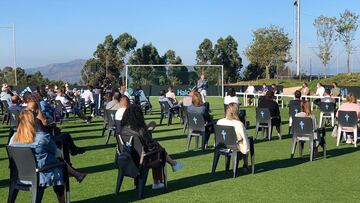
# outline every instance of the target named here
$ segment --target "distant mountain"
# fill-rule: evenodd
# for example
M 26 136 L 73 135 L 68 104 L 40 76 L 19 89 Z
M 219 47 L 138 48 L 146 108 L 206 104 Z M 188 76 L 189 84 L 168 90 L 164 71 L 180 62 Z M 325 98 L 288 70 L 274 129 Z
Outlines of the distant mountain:
M 81 71 L 86 61 L 85 59 L 77 59 L 75 60 L 63 63 L 59 63 L 49 64 L 41 67 L 25 69 L 25 70 L 27 74 L 32 74 L 38 71 L 40 71 L 44 77 L 46 77 L 50 80 L 60 80 L 69 82 L 73 83 L 75 82 L 79 82 L 81 79 Z

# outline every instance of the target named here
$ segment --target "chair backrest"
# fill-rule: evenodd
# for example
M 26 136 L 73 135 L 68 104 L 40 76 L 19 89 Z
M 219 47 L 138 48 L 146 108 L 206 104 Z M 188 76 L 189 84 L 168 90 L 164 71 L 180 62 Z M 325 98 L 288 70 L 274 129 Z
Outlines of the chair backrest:
M 171 107 L 170 106 L 168 102 L 166 101 L 159 101 L 161 109 L 161 112 L 164 113 L 168 113 L 169 112 Z
M 227 126 L 219 125 L 215 125 L 215 145 L 217 145 L 221 143 L 225 144 L 228 148 L 232 148 L 236 147 L 237 136 L 235 130 L 233 126 Z
M 269 109 L 265 108 L 257 108 L 256 111 L 256 121 L 260 123 L 266 123 L 271 120 L 271 117 Z
M 117 135 L 116 136 L 118 146 L 118 150 L 121 152 L 124 152 L 124 145 L 128 144 L 127 143 L 134 147 L 135 150 L 138 154 L 140 158 L 143 152 L 143 145 L 138 135 L 123 135 L 119 134 Z
M 18 119 L 20 112 L 21 111 L 15 110 L 9 110 L 10 126 L 11 127 L 17 127 Z
M 199 113 L 191 112 L 188 111 L 187 114 L 189 129 L 193 131 L 199 131 L 204 132 L 205 130 L 205 123 L 203 115 Z
M 338 111 L 338 122 L 340 126 L 345 127 L 356 127 L 358 122 L 358 120 L 357 113 L 354 111 Z
M 320 111 L 324 113 L 334 113 L 335 109 L 335 103 L 329 102 L 320 102 Z
M 301 107 L 299 102 L 293 102 L 296 100 L 292 100 L 291 102 L 290 100 L 289 107 L 289 115 L 290 117 L 294 117 L 295 115 L 296 114 L 300 112 L 301 112 Z
M 62 112 L 66 109 L 65 108 L 61 102 L 60 100 L 55 100 L 55 109 L 61 112 Z
M 294 132 L 294 136 L 301 137 L 312 137 L 314 132 L 314 128 L 312 118 L 308 117 L 293 117 L 292 125 Z
M 10 166 L 11 175 L 12 181 L 22 180 L 27 181 L 35 181 L 37 177 L 36 171 L 37 165 L 34 153 L 31 147 L 20 147 L 6 146 L 6 148 L 8 155 Z M 15 180 L 12 179 L 14 178 Z
M 7 113 L 9 106 L 6 100 L 1 100 L 2 106 L 3 104 L 4 111 L 6 111 Z
M 106 110 L 106 115 L 109 128 L 110 127 L 114 127 L 116 125 L 115 120 L 115 115 L 117 110 Z

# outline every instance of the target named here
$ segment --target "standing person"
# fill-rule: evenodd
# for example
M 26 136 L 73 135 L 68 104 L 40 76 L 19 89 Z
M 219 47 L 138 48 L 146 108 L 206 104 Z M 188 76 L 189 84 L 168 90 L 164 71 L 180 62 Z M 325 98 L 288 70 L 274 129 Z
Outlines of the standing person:
M 108 102 L 105 107 L 107 111 L 108 110 L 118 110 L 120 108 L 119 103 L 121 96 L 120 92 L 115 92 L 111 101 Z
M 259 101 L 259 103 L 258 107 L 261 108 L 265 108 L 269 109 L 272 123 L 272 125 L 276 127 L 278 134 L 279 139 L 281 139 L 281 119 L 279 107 L 277 103 L 273 100 L 274 94 L 270 89 L 266 94 L 264 98 Z
M 1 102 L 2 101 L 6 101 L 8 105 L 9 106 L 13 105 L 12 104 L 11 96 L 9 87 L 7 83 L 4 83 L 2 86 L 2 91 L 0 95 Z
M 168 87 L 168 92 L 166 93 L 166 97 L 171 99 L 173 103 L 177 103 L 176 97 L 174 92 L 173 91 L 173 87 L 171 86 Z
M 130 100 L 130 95 L 127 90 L 125 85 L 123 83 L 120 87 L 120 92 L 122 96 L 125 96 L 129 98 Z
M 352 93 L 350 92 L 346 97 L 346 102 L 342 104 L 339 108 L 338 112 L 337 111 L 336 116 L 338 119 L 338 113 L 340 111 L 354 111 L 357 113 L 358 121 L 360 121 L 360 106 L 358 103 L 357 105 L 357 100 L 356 96 Z M 344 130 L 347 134 L 347 138 L 346 143 L 349 144 L 353 143 L 353 137 L 351 133 L 353 132 L 353 129 L 351 127 L 350 129 L 344 128 Z M 359 130 L 359 126 L 358 124 L 358 128 Z
M 308 87 L 308 85 L 305 81 L 305 83 L 303 83 L 302 87 L 300 91 L 301 91 L 302 95 L 305 95 L 306 96 L 310 94 L 310 91 Z
M 197 87 L 198 91 L 201 95 L 203 103 L 207 102 L 206 101 L 205 99 L 206 97 L 208 85 L 208 81 L 205 79 L 205 75 L 203 74 L 201 74 L 200 78 L 197 82 Z
M 330 95 L 334 97 L 339 97 L 340 95 L 340 88 L 337 86 L 337 82 L 333 82 L 332 85 L 331 94 Z
M 85 106 L 83 107 L 86 108 L 86 105 L 90 106 L 90 111 L 93 117 L 94 115 L 94 114 L 93 110 L 95 106 L 95 103 L 93 93 L 93 86 L 89 85 L 88 84 L 87 90 L 86 90 L 81 94 L 81 98 L 85 99 L 84 100 L 84 104 L 81 104 Z

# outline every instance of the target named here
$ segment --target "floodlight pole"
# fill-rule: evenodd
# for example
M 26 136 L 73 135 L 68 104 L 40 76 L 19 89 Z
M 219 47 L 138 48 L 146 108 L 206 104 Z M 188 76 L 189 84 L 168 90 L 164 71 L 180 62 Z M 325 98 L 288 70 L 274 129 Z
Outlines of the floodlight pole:
M 125 72 L 126 75 L 125 80 L 125 85 L 127 90 L 128 86 L 128 65 L 126 65 L 125 70 L 126 74 Z
M 17 86 L 17 77 L 16 62 L 16 48 L 15 33 L 15 24 L 12 24 L 12 26 L 0 26 L 0 28 L 11 29 L 13 30 L 13 64 L 14 72 L 15 86 Z
M 301 80 L 300 65 L 300 0 L 296 0 L 297 11 L 296 16 L 297 21 L 296 28 L 296 74 Z

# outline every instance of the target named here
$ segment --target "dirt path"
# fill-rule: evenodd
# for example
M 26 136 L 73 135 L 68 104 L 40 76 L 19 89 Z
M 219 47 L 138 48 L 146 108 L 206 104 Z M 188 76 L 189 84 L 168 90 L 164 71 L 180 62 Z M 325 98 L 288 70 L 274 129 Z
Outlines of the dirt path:
M 291 95 L 294 94 L 295 91 L 300 89 L 301 87 L 302 86 L 298 86 L 296 87 L 284 88 L 283 90 L 283 94 Z

